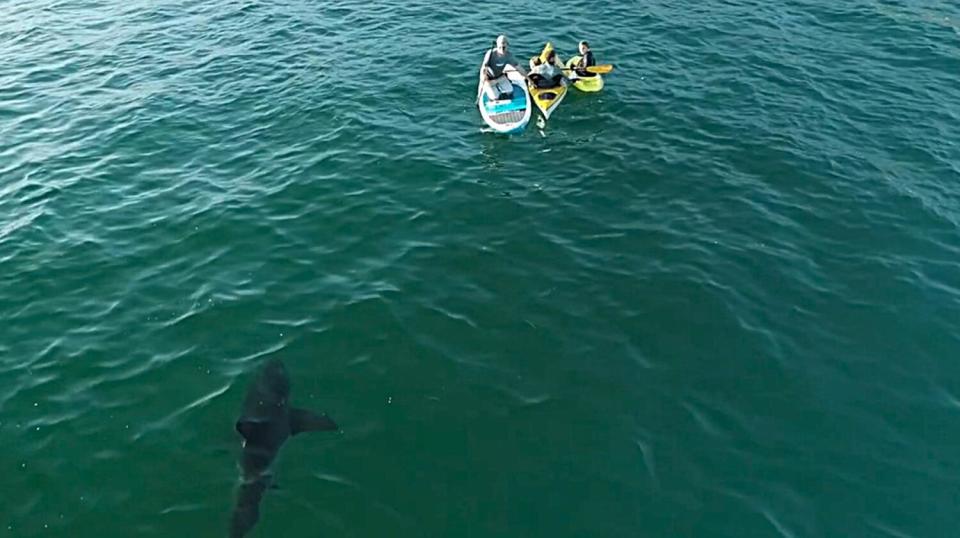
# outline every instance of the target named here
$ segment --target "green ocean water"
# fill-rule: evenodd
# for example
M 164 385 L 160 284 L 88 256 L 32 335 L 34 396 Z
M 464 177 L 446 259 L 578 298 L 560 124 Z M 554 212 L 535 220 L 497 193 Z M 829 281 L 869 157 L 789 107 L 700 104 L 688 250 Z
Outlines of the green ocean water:
M 225 536 L 238 482 L 239 438 L 234 430 L 247 384 L 266 357 L 282 357 L 291 373 L 294 404 L 330 413 L 342 431 L 298 436 L 284 446 L 253 537 L 955 537 L 960 524 L 960 5 L 947 1 L 621 2 L 570 0 L 488 5 L 418 0 L 405 2 L 0 0 L 0 537 Z M 474 102 L 478 61 L 497 33 L 507 33 L 518 57 L 532 56 L 549 38 L 566 58 L 587 38 L 600 60 L 617 66 L 601 95 L 570 94 L 545 126 L 507 137 L 485 132 Z

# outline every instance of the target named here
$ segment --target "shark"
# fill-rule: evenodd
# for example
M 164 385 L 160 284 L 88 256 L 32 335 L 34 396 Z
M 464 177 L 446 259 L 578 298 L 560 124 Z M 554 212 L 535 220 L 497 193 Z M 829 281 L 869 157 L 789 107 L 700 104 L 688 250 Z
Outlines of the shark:
M 242 438 L 242 453 L 240 459 L 241 482 L 237 494 L 236 503 L 231 516 L 229 538 L 242 538 L 248 534 L 260 519 L 260 503 L 265 493 L 274 485 L 272 467 L 280 449 L 288 439 L 301 433 L 315 431 L 335 431 L 340 428 L 329 416 L 290 406 L 289 400 L 291 387 L 288 371 L 280 359 L 274 358 L 267 361 L 249 385 L 235 428 Z

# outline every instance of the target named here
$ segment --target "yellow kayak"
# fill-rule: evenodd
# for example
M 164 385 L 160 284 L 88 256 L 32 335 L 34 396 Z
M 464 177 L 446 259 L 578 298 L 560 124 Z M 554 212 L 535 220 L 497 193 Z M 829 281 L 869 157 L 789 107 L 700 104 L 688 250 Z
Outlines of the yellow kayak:
M 553 111 L 559 106 L 567 92 L 567 86 L 566 82 L 562 82 L 559 86 L 548 88 L 538 88 L 532 83 L 528 84 L 530 94 L 536 106 L 539 108 L 545 119 L 549 119 Z
M 574 87 L 583 92 L 598 92 L 602 90 L 604 86 L 604 82 L 601 75 L 588 73 L 582 76 L 578 73 L 577 78 L 573 83 Z M 571 68 L 579 62 L 581 58 L 579 55 L 572 58 L 565 64 L 567 68 Z
M 528 81 L 528 87 L 530 95 L 534 103 L 544 116 L 544 119 L 549 119 L 554 110 L 559 106 L 567 92 L 567 84 L 564 79 L 558 86 L 543 88 L 539 87 L 532 82 Z M 540 55 L 540 60 L 546 63 L 549 52 L 553 51 L 553 45 L 548 42 Z

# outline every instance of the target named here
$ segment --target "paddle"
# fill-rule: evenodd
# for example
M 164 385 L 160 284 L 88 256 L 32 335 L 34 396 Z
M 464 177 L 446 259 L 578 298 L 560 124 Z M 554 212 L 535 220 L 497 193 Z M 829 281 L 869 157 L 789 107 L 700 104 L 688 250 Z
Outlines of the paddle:
M 611 64 L 603 64 L 601 65 L 590 66 L 582 70 L 589 73 L 600 74 L 606 74 L 611 72 L 615 67 Z M 563 68 L 564 71 L 571 71 L 578 70 L 578 68 Z

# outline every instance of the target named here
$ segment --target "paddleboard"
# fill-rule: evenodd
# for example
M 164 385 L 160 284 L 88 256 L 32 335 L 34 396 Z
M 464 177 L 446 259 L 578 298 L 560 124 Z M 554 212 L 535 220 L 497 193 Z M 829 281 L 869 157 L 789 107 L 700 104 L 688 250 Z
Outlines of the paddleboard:
M 478 104 L 482 118 L 489 127 L 498 133 L 514 133 L 522 131 L 526 126 L 530 119 L 532 107 L 530 98 L 524 77 L 511 67 L 507 67 L 504 72 L 513 87 L 513 94 L 511 99 L 491 100 L 484 89 L 482 80 L 478 87 Z

